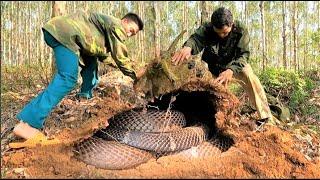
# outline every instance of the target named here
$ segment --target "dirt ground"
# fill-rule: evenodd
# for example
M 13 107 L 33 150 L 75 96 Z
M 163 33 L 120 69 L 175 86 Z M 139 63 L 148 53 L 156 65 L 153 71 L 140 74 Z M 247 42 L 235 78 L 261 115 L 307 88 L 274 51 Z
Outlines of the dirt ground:
M 100 98 L 104 91 L 97 91 L 93 100 L 81 102 L 74 99 L 74 94 L 66 97 L 52 113 L 46 123 L 46 127 L 44 131 L 48 136 L 55 136 L 64 142 L 58 145 L 25 149 L 9 149 L 7 143 L 11 141 L 16 141 L 16 139 L 5 141 L 2 137 L 1 162 L 1 178 L 8 178 L 119 178 L 238 178 L 320 178 L 320 139 L 318 135 L 313 133 L 306 133 L 299 129 L 299 132 L 270 125 L 266 126 L 262 131 L 256 131 L 253 122 L 253 116 L 248 115 L 244 116 L 237 115 L 234 119 L 231 119 L 226 131 L 233 139 L 235 142 L 231 147 L 222 153 L 204 160 L 190 159 L 172 155 L 154 158 L 143 164 L 131 169 L 123 170 L 110 170 L 100 169 L 82 162 L 74 158 L 72 150 L 73 144 L 81 138 L 85 138 L 92 135 L 95 129 L 102 127 L 104 122 L 118 112 L 130 109 L 130 105 L 119 98 L 120 93 L 126 90 L 122 87 L 108 90 L 109 94 L 102 102 Z M 118 87 L 113 84 L 108 84 L 112 87 Z M 126 101 L 131 98 L 127 95 Z M 30 97 L 22 103 L 27 102 Z
M 263 132 L 250 132 L 243 126 L 240 131 L 237 132 L 239 136 L 234 146 L 217 157 L 213 157 L 205 160 L 191 160 L 165 156 L 158 159 L 153 159 L 135 168 L 127 170 L 109 170 L 99 169 L 78 161 L 72 157 L 72 150 L 71 146 L 40 147 L 33 149 L 23 149 L 11 152 L 3 156 L 2 160 L 2 167 L 7 169 L 6 178 L 106 178 L 315 178 L 320 177 L 320 173 L 319 169 L 320 165 L 319 157 L 312 160 L 307 160 L 295 147 L 295 143 L 289 133 L 284 132 L 274 127 L 269 127 Z
M 174 156 L 164 156 L 157 159 L 152 159 L 145 163 L 131 169 L 125 170 L 110 170 L 100 169 L 76 160 L 73 156 L 72 147 L 72 143 L 68 143 L 60 145 L 28 149 L 8 150 L 2 154 L 1 162 L 2 174 L 5 178 L 320 178 L 319 138 L 316 135 L 311 137 L 310 142 L 315 149 L 312 157 L 305 155 L 300 148 L 306 145 L 291 133 L 274 126 L 267 126 L 263 131 L 255 131 L 250 120 L 247 116 L 246 118 L 236 119 L 239 123 L 230 129 L 228 133 L 232 135 L 236 143 L 226 151 L 214 157 L 203 160 L 192 160 Z M 75 138 L 72 132 L 66 130 L 58 134 L 58 137 L 66 142 L 72 142 Z M 110 107 L 109 112 L 113 112 L 124 107 L 119 106 L 115 100 L 111 98 L 107 103 Z M 70 102 L 67 98 L 63 103 Z M 80 131 L 86 131 L 84 127 Z

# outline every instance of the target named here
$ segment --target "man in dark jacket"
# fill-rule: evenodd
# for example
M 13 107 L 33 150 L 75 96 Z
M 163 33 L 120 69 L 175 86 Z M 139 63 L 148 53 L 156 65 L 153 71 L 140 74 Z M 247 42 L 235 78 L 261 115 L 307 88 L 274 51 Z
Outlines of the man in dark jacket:
M 211 73 L 216 77 L 215 82 L 227 86 L 233 76 L 237 79 L 241 80 L 241 84 L 247 93 L 248 93 L 251 105 L 255 106 L 259 114 L 261 119 L 256 122 L 259 125 L 267 120 L 272 120 L 272 116 L 264 90 L 258 78 L 253 72 L 251 67 L 247 62 L 250 54 L 249 47 L 249 35 L 247 30 L 244 25 L 237 21 L 233 21 L 232 13 L 228 9 L 221 7 L 213 12 L 210 23 L 205 23 L 197 29 L 195 33 L 184 43 L 183 48 L 178 51 L 173 55 L 172 62 L 176 65 L 180 64 L 191 56 L 200 53 L 203 49 L 202 60 L 206 62 Z
M 89 99 L 92 98 L 92 90 L 97 85 L 98 79 L 97 70 L 98 72 L 98 61 L 103 61 L 110 53 L 115 62 L 124 75 L 129 76 L 135 81 L 141 77 L 144 73 L 146 69 L 140 69 L 137 73 L 134 69 L 134 63 L 128 56 L 128 51 L 124 41 L 129 37 L 136 35 L 139 31 L 143 29 L 143 23 L 139 16 L 133 13 L 128 13 L 121 19 L 101 14 L 79 10 L 75 13 L 64 16 L 59 16 L 52 19 L 44 25 L 43 30 L 45 42 L 53 49 L 57 72 L 47 88 L 24 107 L 17 117 L 20 121 L 12 131 L 15 135 L 27 140 L 21 143 L 10 143 L 9 146 L 13 148 L 26 147 L 35 147 L 37 143 L 46 144 L 52 144 L 59 143 L 58 139 L 48 140 L 40 130 L 42 129 L 46 118 L 55 106 L 76 86 L 78 77 L 78 67 L 81 66 L 81 74 L 83 81 L 80 91 L 79 96 Z

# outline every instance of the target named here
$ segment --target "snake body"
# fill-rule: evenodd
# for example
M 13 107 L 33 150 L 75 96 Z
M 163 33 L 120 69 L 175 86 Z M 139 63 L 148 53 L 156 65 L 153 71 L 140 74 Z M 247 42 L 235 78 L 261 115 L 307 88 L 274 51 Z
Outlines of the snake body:
M 201 149 L 213 148 L 211 144 L 205 143 L 207 131 L 203 126 L 195 126 L 185 127 L 186 123 L 185 116 L 179 111 L 149 110 L 145 112 L 132 110 L 123 112 L 114 116 L 107 128 L 99 130 L 91 137 L 75 145 L 74 150 L 76 158 L 86 163 L 100 168 L 109 169 L 126 169 L 134 167 L 147 161 L 155 154 L 159 153 L 168 154 L 178 152 L 183 153 L 193 147 L 198 147 L 201 157 Z
M 162 111 L 154 109 L 149 109 L 145 112 L 140 110 L 131 110 L 122 112 L 114 116 L 110 121 L 109 127 L 124 130 L 129 130 L 145 132 L 170 132 L 178 130 L 186 126 L 186 122 L 184 114 L 178 111 L 174 110 Z
M 91 137 L 83 141 L 75 146 L 74 152 L 76 158 L 86 163 L 100 168 L 107 169 L 125 169 L 134 167 L 147 161 L 154 156 L 149 152 L 132 147 L 120 143 L 115 141 L 107 141 L 100 138 L 95 137 Z
M 206 137 L 206 133 L 205 128 L 199 127 L 193 126 L 195 127 L 185 127 L 173 132 L 155 133 L 150 133 L 138 131 L 127 131 L 111 128 L 107 128 L 102 131 L 96 136 L 109 140 L 116 140 L 122 143 L 141 149 L 157 152 L 167 152 L 178 151 L 182 150 L 187 149 L 193 146 L 196 146 L 204 141 Z

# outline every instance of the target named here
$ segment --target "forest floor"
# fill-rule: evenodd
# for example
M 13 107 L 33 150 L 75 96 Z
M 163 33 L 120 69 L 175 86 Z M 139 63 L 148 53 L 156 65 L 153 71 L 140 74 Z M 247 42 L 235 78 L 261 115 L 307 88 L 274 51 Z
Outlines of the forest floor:
M 185 159 L 173 156 L 164 156 L 157 159 L 152 159 L 145 163 L 131 169 L 123 170 L 108 170 L 97 168 L 79 161 L 73 157 L 72 147 L 72 143 L 67 143 L 53 146 L 41 147 L 26 149 L 9 149 L 7 143 L 18 140 L 11 134 L 12 126 L 17 122 L 13 116 L 21 109 L 22 105 L 29 101 L 36 93 L 25 92 L 27 93 L 9 93 L 1 95 L 2 100 L 2 104 L 10 102 L 10 106 L 2 109 L 1 136 L 1 178 L 8 178 L 126 178 L 244 178 L 320 178 L 320 140 L 319 133 L 313 131 L 302 125 L 293 127 L 282 125 L 276 126 L 268 125 L 261 131 L 256 131 L 253 125 L 253 120 L 256 115 L 255 113 L 238 115 L 233 121 L 238 123 L 232 125 L 227 132 L 234 137 L 235 143 L 226 151 L 216 156 L 203 160 L 195 160 Z M 86 118 L 73 118 L 73 114 L 81 114 L 84 110 L 88 114 L 89 109 L 80 108 L 87 106 L 92 106 L 93 101 L 89 101 L 87 104 L 76 101 L 74 97 L 74 93 L 70 93 L 51 114 L 47 121 L 45 132 L 49 135 L 52 135 L 66 142 L 71 142 L 78 138 L 74 136 L 93 127 L 83 128 L 86 124 L 82 120 Z M 129 107 L 122 103 L 114 96 L 109 96 L 104 102 L 107 106 L 105 117 L 110 117 L 118 111 Z M 76 121 L 81 128 L 77 129 L 77 133 L 72 132 L 75 128 L 67 124 Z M 99 117 L 99 112 L 89 112 L 90 116 L 94 116 Z M 73 107 L 77 106 L 77 111 L 73 111 Z M 64 119 L 60 122 L 58 119 Z M 37 92 L 41 91 L 40 87 Z M 61 129 L 58 133 L 57 129 Z

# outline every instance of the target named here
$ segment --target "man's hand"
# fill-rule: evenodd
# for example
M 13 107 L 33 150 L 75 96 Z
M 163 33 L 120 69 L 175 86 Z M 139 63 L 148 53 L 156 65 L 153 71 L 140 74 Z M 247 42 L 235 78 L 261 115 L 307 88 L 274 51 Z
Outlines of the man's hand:
M 229 82 L 232 78 L 233 74 L 233 71 L 230 69 L 228 69 L 226 70 L 221 73 L 220 74 L 218 78 L 214 80 L 214 83 L 223 84 L 224 84 L 227 89 L 227 86 Z
M 191 50 L 191 48 L 186 46 L 187 47 L 184 47 L 175 53 L 172 58 L 172 63 L 173 61 L 174 65 L 180 65 L 184 60 L 189 58 L 191 55 L 192 48 Z

